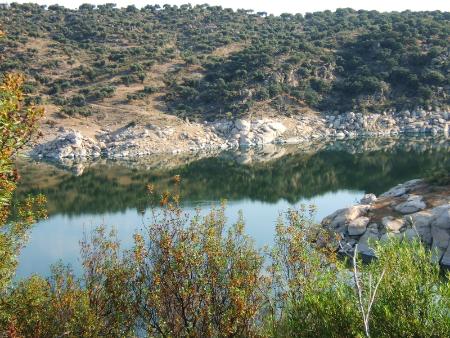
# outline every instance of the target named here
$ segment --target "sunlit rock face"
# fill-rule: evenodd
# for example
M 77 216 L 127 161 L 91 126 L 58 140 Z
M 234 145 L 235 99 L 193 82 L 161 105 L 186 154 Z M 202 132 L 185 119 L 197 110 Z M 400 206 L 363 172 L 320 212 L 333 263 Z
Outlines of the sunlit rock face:
M 433 250 L 433 259 L 443 265 L 450 266 L 450 186 L 434 186 L 420 179 L 415 179 L 396 186 L 376 198 L 368 199 L 366 195 L 359 204 L 345 209 L 341 209 L 323 219 L 322 225 L 329 229 L 340 233 L 345 244 L 341 247 L 348 252 L 352 252 L 358 242 L 358 252 L 368 256 L 374 256 L 375 252 L 373 247 L 375 242 L 379 241 L 384 242 L 395 236 L 403 240 L 412 240 L 418 238 Z M 361 210 L 365 211 L 361 217 Z

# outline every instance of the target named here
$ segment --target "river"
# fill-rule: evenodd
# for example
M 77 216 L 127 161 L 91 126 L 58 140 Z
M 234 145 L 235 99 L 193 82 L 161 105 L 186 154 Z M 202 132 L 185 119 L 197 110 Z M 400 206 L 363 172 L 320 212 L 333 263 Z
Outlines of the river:
M 227 214 L 229 222 L 237 220 L 239 210 L 243 211 L 247 233 L 255 239 L 256 245 L 260 247 L 271 244 L 277 219 L 281 213 L 292 207 L 303 205 L 314 205 L 318 209 L 314 217 L 318 221 L 335 210 L 355 203 L 366 193 L 382 193 L 397 184 L 407 180 L 426 176 L 434 172 L 450 169 L 450 141 L 446 139 L 421 138 L 362 139 L 307 146 L 275 146 L 216 154 L 212 156 L 186 155 L 157 155 L 137 161 L 113 161 L 101 160 L 87 164 L 79 164 L 69 167 L 20 159 L 17 164 L 22 178 L 16 194 L 16 201 L 29 194 L 44 193 L 48 200 L 48 219 L 39 222 L 33 227 L 28 244 L 21 252 L 17 276 L 24 277 L 34 274 L 48 275 L 51 265 L 61 260 L 65 264 L 70 264 L 76 273 L 80 272 L 79 251 L 79 241 L 95 227 L 102 224 L 116 228 L 119 238 L 125 247 L 131 246 L 133 233 L 149 220 L 149 205 L 146 184 L 154 184 L 155 190 L 161 192 L 173 189 L 172 176 L 181 175 L 180 191 L 184 208 L 191 213 L 198 207 L 205 213 L 213 205 L 217 205 L 223 199 L 227 200 Z

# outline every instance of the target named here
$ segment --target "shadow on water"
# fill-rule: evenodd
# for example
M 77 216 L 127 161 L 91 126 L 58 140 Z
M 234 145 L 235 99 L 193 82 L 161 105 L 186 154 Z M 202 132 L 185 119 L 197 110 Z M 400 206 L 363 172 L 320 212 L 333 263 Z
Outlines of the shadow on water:
M 146 184 L 153 183 L 156 191 L 164 191 L 170 188 L 171 177 L 177 174 L 182 175 L 182 199 L 187 206 L 204 202 L 217 201 L 224 198 L 230 201 L 250 200 L 271 203 L 285 200 L 291 203 L 340 190 L 358 190 L 378 194 L 403 181 L 424 176 L 435 170 L 450 170 L 449 139 L 438 140 L 429 138 L 394 138 L 389 139 L 360 139 L 317 146 L 311 145 L 307 147 L 294 146 L 278 147 L 274 146 L 235 152 L 225 152 L 212 157 L 167 157 L 163 160 L 157 156 L 143 160 L 131 162 L 115 162 L 103 160 L 88 164 L 76 164 L 71 171 L 50 164 L 22 161 L 18 163 L 23 179 L 17 191 L 17 199 L 27 194 L 43 193 L 47 196 L 49 214 L 79 215 L 83 213 L 98 214 L 109 212 L 123 211 L 130 208 L 142 209 L 146 208 Z

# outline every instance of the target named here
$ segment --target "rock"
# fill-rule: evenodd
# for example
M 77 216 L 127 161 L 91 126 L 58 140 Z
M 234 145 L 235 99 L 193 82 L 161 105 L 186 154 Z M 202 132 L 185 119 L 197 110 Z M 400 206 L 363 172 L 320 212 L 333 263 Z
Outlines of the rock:
M 450 266 L 450 246 L 448 246 L 447 250 L 446 250 L 441 259 L 441 264 L 445 266 Z
M 380 241 L 382 243 L 386 243 L 395 238 L 401 238 L 402 236 L 402 234 L 393 232 L 386 232 L 381 236 Z
M 432 242 L 432 246 L 440 248 L 444 250 L 449 246 L 450 238 L 450 236 L 449 231 L 440 228 L 434 227 L 431 228 Z
M 273 131 L 269 131 L 264 133 L 260 136 L 261 144 L 268 144 L 274 141 L 276 137 L 276 135 Z
M 360 239 L 359 238 L 358 245 L 358 251 L 362 254 L 368 256 L 375 256 L 374 243 L 379 240 L 379 234 L 378 230 L 374 229 L 368 229 Z
M 412 227 L 415 228 L 420 235 L 422 239 L 426 244 L 430 245 L 432 244 L 431 227 L 431 223 L 434 217 L 432 213 L 428 211 L 420 211 L 407 216 L 405 216 L 405 220 L 409 222 Z
M 382 223 L 384 227 L 387 231 L 395 232 L 399 232 L 406 224 L 406 221 L 403 219 L 394 219 L 394 217 L 390 216 L 386 216 L 382 218 Z
M 370 220 L 368 217 L 363 216 L 355 219 L 348 224 L 348 232 L 350 236 L 355 236 L 364 234 L 366 232 L 367 226 Z
M 254 135 L 247 134 L 240 137 L 239 141 L 239 145 L 242 146 L 251 146 L 253 144 L 252 140 L 252 136 Z
M 433 216 L 433 220 L 431 223 L 431 227 L 436 227 L 442 229 L 450 229 L 450 203 L 433 208 L 431 212 Z
M 442 250 L 444 249 L 438 247 L 432 246 L 431 251 L 432 255 L 431 260 L 433 263 L 439 264 L 444 254 L 445 250 Z
M 406 194 L 407 191 L 405 187 L 401 186 L 397 186 L 379 196 L 382 197 L 398 197 L 403 195 Z
M 251 122 L 243 119 L 237 119 L 235 122 L 235 126 L 238 130 L 242 131 L 243 130 L 248 130 L 248 131 L 250 130 Z
M 358 205 L 347 208 L 340 209 L 325 218 L 322 222 L 322 224 L 337 232 L 345 232 L 347 227 L 348 223 L 354 220 L 359 217 L 364 216 L 371 207 L 368 205 Z
M 82 136 L 79 132 L 69 132 L 65 137 L 66 140 L 70 142 L 73 146 L 80 147 L 83 141 L 83 137 Z
M 414 179 L 416 180 L 411 180 L 406 182 L 402 184 L 400 184 L 392 188 L 388 191 L 379 196 L 381 197 L 397 197 L 401 196 L 405 194 L 413 188 L 423 182 L 423 180 L 419 179 Z
M 278 122 L 272 122 L 268 123 L 268 125 L 271 129 L 280 134 L 284 133 L 286 130 L 287 129 L 282 123 Z
M 415 228 L 410 228 L 406 230 L 402 233 L 403 238 L 409 241 L 412 241 L 416 239 L 420 240 L 421 238 L 420 234 L 418 232 Z
M 418 195 L 410 195 L 406 201 L 395 206 L 394 209 L 399 212 L 403 214 L 408 214 L 413 213 L 426 208 L 426 205 L 424 201 L 423 202 L 423 197 Z
M 360 201 L 361 204 L 371 204 L 377 200 L 377 197 L 373 194 L 365 194 L 363 198 Z

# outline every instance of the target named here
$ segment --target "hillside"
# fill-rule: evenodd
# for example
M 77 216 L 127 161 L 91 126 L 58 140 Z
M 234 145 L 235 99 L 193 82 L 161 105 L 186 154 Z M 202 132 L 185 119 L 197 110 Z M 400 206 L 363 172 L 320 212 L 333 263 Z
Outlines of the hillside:
M 0 72 L 21 71 L 29 75 L 25 90 L 31 95 L 28 99 L 45 106 L 53 119 L 90 116 L 100 124 L 113 120 L 144 120 L 148 118 L 170 119 L 170 115 L 200 120 L 237 116 L 261 112 L 293 116 L 310 111 L 341 113 L 350 111 L 377 112 L 425 107 L 429 109 L 447 109 L 450 102 L 450 12 L 403 12 L 384 13 L 346 9 L 304 14 L 275 16 L 249 11 L 206 6 L 147 6 L 141 9 L 131 6 L 120 9 L 109 4 L 96 6 L 83 5 L 76 11 L 56 5 L 47 7 L 29 4 L 0 7 L 0 24 L 7 33 L 6 39 L 0 42 Z

